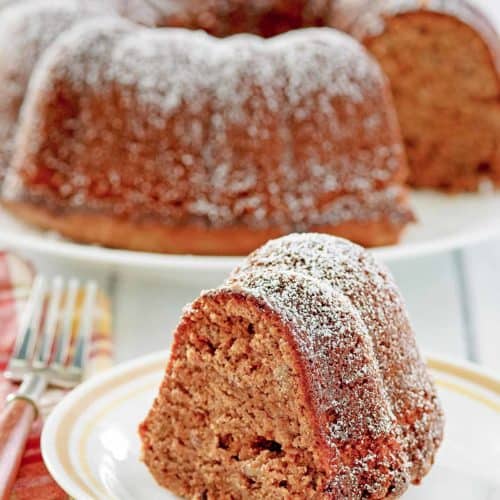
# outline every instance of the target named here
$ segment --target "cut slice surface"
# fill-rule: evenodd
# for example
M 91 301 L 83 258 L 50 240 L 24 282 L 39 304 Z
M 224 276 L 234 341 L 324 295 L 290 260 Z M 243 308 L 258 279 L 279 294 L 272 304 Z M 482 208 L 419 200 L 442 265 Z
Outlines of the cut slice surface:
M 294 366 L 293 356 L 279 324 L 271 318 L 263 320 L 258 307 L 236 297 L 210 298 L 183 321 L 179 329 L 182 335 L 178 338 L 168 376 L 152 411 L 141 428 L 145 442 L 145 459 L 159 483 L 184 496 L 206 495 L 210 498 L 242 498 L 245 493 L 263 498 L 284 498 L 289 494 L 306 494 L 311 498 L 324 481 L 325 473 L 319 453 L 314 453 L 316 438 L 303 399 L 298 373 Z
M 379 61 L 390 80 L 407 151 L 410 167 L 410 182 L 417 187 L 434 187 L 452 191 L 475 190 L 479 188 L 482 180 L 488 179 L 500 186 L 500 80 L 498 63 L 499 55 L 491 51 L 495 47 L 500 52 L 498 37 L 488 37 L 489 30 L 483 36 L 475 29 L 458 18 L 447 14 L 434 11 L 421 10 L 386 17 L 383 33 L 365 39 L 366 46 Z

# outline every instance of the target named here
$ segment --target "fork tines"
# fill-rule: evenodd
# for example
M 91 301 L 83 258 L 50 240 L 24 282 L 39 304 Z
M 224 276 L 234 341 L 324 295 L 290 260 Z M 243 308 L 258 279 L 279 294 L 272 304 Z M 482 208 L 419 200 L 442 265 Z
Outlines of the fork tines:
M 96 282 L 90 280 L 82 287 L 78 279 L 72 278 L 67 282 L 59 276 L 49 280 L 43 276 L 38 276 L 35 280 L 23 313 L 19 331 L 11 358 L 5 375 L 12 380 L 20 381 L 26 373 L 34 371 L 45 374 L 48 383 L 64 387 L 72 387 L 80 381 L 94 323 L 94 313 L 98 290 Z

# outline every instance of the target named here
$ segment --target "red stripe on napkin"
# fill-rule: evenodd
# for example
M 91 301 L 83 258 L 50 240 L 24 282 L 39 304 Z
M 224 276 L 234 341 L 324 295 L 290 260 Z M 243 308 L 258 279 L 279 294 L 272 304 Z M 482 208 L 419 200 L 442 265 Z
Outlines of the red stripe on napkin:
M 0 342 L 0 371 L 4 370 L 14 341 L 17 329 L 17 319 L 16 306 L 13 293 L 13 289 L 8 262 L 7 254 L 4 252 L 0 252 Z

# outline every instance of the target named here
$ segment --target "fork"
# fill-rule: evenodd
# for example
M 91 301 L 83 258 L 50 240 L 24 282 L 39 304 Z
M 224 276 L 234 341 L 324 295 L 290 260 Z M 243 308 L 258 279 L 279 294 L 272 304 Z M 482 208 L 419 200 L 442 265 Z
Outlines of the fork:
M 56 277 L 50 281 L 39 275 L 35 280 L 23 313 L 19 330 L 11 358 L 4 376 L 14 382 L 22 382 L 17 391 L 7 396 L 7 403 L 0 417 L 0 500 L 8 499 L 17 474 L 29 432 L 39 413 L 38 402 L 46 389 L 51 386 L 67 389 L 73 388 L 82 380 L 84 365 L 94 319 L 94 314 L 97 292 L 97 284 L 91 280 L 82 288 L 78 280 L 72 277 L 66 284 L 62 277 Z M 83 296 L 81 308 L 77 305 Z

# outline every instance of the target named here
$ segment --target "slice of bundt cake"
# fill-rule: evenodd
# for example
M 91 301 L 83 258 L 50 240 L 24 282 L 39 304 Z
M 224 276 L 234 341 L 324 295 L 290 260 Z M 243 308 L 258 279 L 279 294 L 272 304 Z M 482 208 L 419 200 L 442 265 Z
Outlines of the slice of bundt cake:
M 140 430 L 144 461 L 159 484 L 184 497 L 213 499 L 226 498 L 323 498 L 348 499 L 396 497 L 405 491 L 410 482 L 418 483 L 430 468 L 442 438 L 443 418 L 436 392 L 418 352 L 402 301 L 390 276 L 364 249 L 342 239 L 316 234 L 294 235 L 271 241 L 251 255 L 220 288 L 204 293 L 186 310 L 175 333 L 171 357 L 159 393 Z
M 500 187 L 500 35 L 488 19 L 467 0 L 338 0 L 333 13 L 333 24 L 357 37 L 379 61 L 390 80 L 410 165 L 410 182 L 417 187 L 429 187 L 457 191 L 479 189 L 483 180 L 488 180 Z
M 244 254 L 273 237 L 296 231 L 314 230 L 340 235 L 369 246 L 394 243 L 412 216 L 407 203 L 405 158 L 388 84 L 377 63 L 356 40 L 329 28 L 301 30 L 269 39 L 244 35 L 222 39 L 182 29 L 146 29 L 122 20 L 104 19 L 80 24 L 59 37 L 45 53 L 32 78 L 17 135 L 16 150 L 3 193 L 8 208 L 25 219 L 83 242 L 140 250 L 206 254 Z

